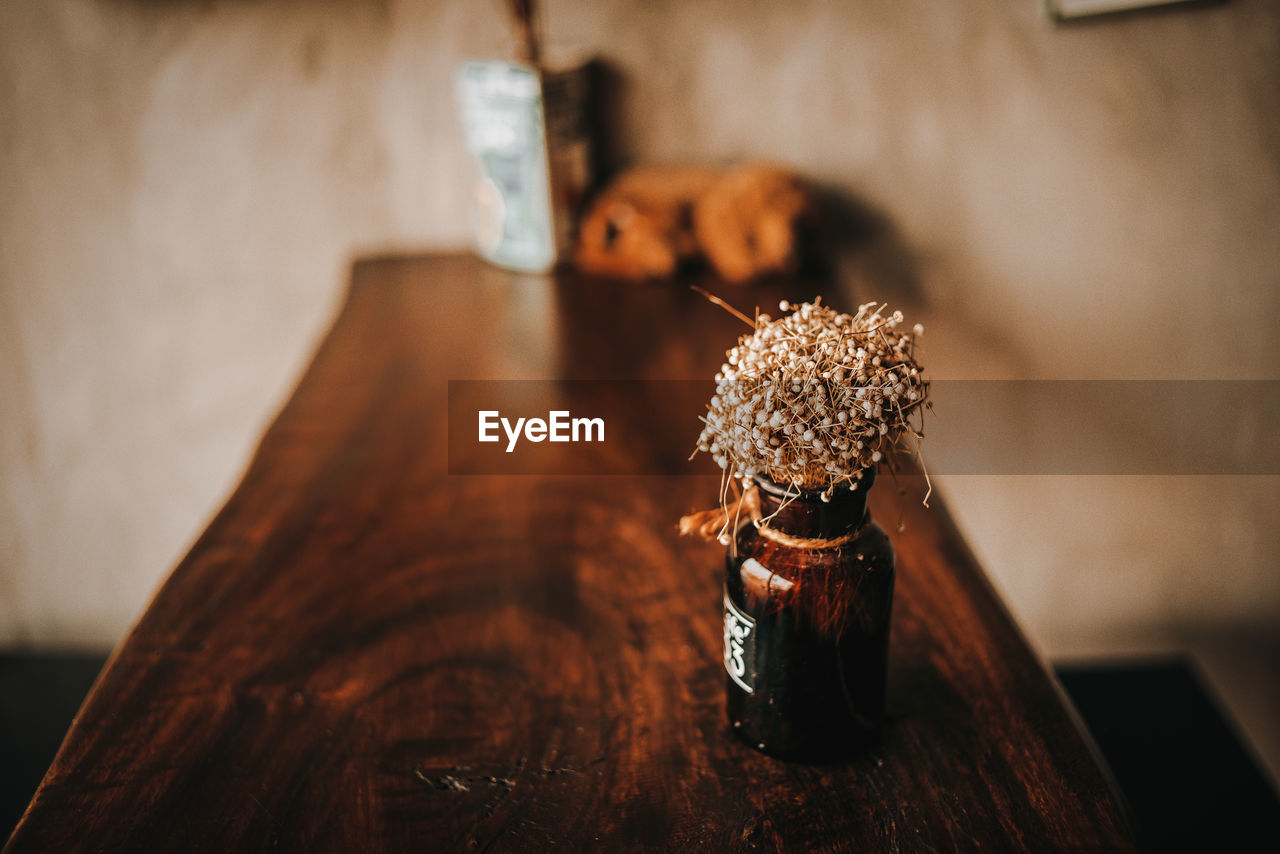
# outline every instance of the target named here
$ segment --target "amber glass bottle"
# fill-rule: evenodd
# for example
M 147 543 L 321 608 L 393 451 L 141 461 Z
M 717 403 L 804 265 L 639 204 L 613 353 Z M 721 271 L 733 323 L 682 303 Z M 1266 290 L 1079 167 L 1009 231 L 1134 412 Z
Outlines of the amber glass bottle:
M 729 547 L 725 591 L 725 662 L 728 690 L 728 715 L 734 731 L 751 746 L 779 758 L 824 761 L 849 757 L 875 742 L 883 719 L 894 570 L 893 550 L 887 534 L 869 517 L 865 501 L 875 473 L 868 471 L 856 489 L 839 491 L 826 503 L 817 494 L 791 494 L 772 482 L 757 480 L 761 516 L 767 520 L 765 530 L 750 522 L 742 525 Z

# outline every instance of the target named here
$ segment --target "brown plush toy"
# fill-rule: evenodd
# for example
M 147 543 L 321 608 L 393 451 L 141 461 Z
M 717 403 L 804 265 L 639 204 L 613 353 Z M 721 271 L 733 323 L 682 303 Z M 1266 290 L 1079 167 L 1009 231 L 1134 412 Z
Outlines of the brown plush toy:
M 590 273 L 634 279 L 661 278 L 673 275 L 681 264 L 698 253 L 693 225 L 693 205 L 719 178 L 719 172 L 706 168 L 644 167 L 629 170 L 616 177 L 593 201 L 587 214 L 580 223 L 575 262 L 579 269 Z
M 671 277 L 684 263 L 701 257 L 725 281 L 744 282 L 763 275 L 794 272 L 802 263 L 818 219 L 813 194 L 796 174 L 773 165 L 753 164 L 726 171 L 703 168 L 638 167 L 621 174 L 597 196 L 580 225 L 575 261 L 578 268 L 591 273 L 635 279 Z

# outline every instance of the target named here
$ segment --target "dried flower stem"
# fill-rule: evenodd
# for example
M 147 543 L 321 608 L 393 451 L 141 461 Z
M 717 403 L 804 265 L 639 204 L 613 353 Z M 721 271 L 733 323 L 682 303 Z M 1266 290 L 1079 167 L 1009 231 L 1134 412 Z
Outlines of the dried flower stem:
M 749 317 L 722 299 L 710 293 L 704 289 L 692 284 L 691 289 L 699 293 L 711 302 L 719 306 L 754 329 L 758 323 L 759 314 L 757 309 L 757 320 L 753 320 Z

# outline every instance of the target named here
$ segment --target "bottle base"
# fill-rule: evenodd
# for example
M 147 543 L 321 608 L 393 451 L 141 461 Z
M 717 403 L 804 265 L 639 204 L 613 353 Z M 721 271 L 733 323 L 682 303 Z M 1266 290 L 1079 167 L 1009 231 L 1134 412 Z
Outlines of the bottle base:
M 770 757 L 784 761 L 818 765 L 843 764 L 863 757 L 878 747 L 882 740 L 882 729 L 862 729 L 852 733 L 845 731 L 824 734 L 820 731 L 813 732 L 803 739 L 791 739 L 761 734 L 742 722 L 729 719 L 729 729 L 734 737 L 751 748 Z

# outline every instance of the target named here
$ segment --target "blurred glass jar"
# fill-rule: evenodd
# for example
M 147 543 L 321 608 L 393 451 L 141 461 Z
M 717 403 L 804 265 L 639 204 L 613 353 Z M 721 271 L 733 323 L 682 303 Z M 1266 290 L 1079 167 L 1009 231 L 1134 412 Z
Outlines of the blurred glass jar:
M 502 267 L 527 272 L 545 272 L 570 253 L 577 218 L 591 182 L 593 152 L 586 114 L 589 63 L 574 60 L 552 70 L 545 66 L 498 61 L 471 61 L 461 64 L 456 81 L 457 98 L 468 152 L 473 165 L 472 230 L 477 251 L 487 260 Z

